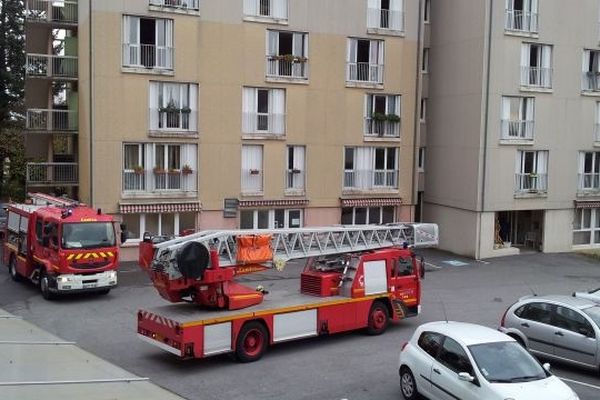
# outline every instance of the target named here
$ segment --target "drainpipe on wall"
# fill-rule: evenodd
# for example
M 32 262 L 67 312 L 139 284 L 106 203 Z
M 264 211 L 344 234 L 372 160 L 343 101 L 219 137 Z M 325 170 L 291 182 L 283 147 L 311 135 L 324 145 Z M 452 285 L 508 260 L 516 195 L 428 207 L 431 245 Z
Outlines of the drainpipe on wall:
M 94 82 L 93 75 L 94 69 L 93 67 L 94 63 L 93 40 L 93 0 L 89 0 L 89 75 L 89 166 L 90 204 L 93 208 L 95 204 L 93 187 L 94 189 L 93 170 L 94 161 L 93 150 L 94 125 L 93 118 L 93 104 Z
M 411 220 L 414 221 L 416 209 L 418 205 L 418 197 L 417 176 L 418 170 L 417 166 L 420 142 L 420 122 L 422 87 L 421 56 L 424 46 L 422 42 L 423 30 L 422 11 L 423 13 L 423 0 L 419 0 L 418 25 L 417 39 L 416 70 L 415 104 L 414 126 L 413 133 L 413 159 L 412 182 L 412 202 L 413 206 L 412 211 Z M 421 221 L 423 218 L 422 211 L 421 213 Z

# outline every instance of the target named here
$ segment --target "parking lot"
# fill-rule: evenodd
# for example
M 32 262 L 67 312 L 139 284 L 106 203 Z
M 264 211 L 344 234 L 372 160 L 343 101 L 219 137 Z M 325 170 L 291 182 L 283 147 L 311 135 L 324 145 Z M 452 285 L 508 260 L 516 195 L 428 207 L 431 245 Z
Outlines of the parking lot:
M 424 322 L 445 319 L 471 322 L 497 327 L 503 311 L 520 297 L 531 293 L 546 294 L 552 293 L 569 294 L 576 290 L 586 290 L 600 286 L 600 263 L 576 254 L 530 254 L 480 262 L 437 251 L 422 251 L 429 265 L 423 288 L 422 315 L 394 325 L 382 336 L 370 337 L 358 332 L 283 344 L 270 349 L 261 361 L 250 364 L 237 364 L 228 355 L 202 360 L 180 361 L 170 354 L 139 341 L 136 336 L 136 313 L 139 308 L 150 307 L 164 303 L 143 273 L 132 263 L 124 263 L 120 276 L 120 286 L 107 296 L 75 296 L 52 302 L 44 301 L 33 286 L 11 281 L 6 271 L 0 272 L 0 306 L 66 340 L 77 342 L 82 348 L 189 399 L 226 399 L 231 398 L 254 399 L 400 399 L 397 369 L 398 349 L 411 335 L 415 327 Z M 600 381 L 599 374 L 552 363 L 552 371 L 567 382 L 584 400 L 600 398 Z M 274 283 L 280 279 L 293 280 L 298 276 L 299 266 L 290 265 L 284 272 L 269 271 L 268 276 Z

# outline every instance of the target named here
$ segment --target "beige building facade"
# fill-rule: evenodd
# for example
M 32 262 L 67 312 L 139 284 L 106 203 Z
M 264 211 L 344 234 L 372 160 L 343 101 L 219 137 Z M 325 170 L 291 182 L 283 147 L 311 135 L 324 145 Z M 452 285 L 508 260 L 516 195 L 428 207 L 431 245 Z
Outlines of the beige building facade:
M 414 171 L 420 101 L 420 1 L 407 0 L 229 0 L 143 0 L 61 1 L 27 0 L 27 30 L 28 74 L 26 96 L 31 145 L 27 149 L 36 160 L 29 168 L 38 172 L 28 175 L 28 190 L 64 191 L 124 220 L 131 234 L 127 246 L 135 246 L 146 232 L 175 236 L 197 229 L 233 228 L 286 228 L 316 225 L 378 223 L 413 220 L 416 201 Z M 62 176 L 66 169 L 72 176 Z
M 519 253 L 524 250 L 556 252 L 600 246 L 600 154 L 599 149 L 600 96 L 599 3 L 595 0 L 579 0 L 576 6 L 557 0 L 462 0 L 450 2 L 431 0 L 430 23 L 426 26 L 425 47 L 429 61 L 426 120 L 420 145 L 426 147 L 425 174 L 423 205 L 424 218 L 439 223 L 441 247 L 454 252 L 480 258 Z

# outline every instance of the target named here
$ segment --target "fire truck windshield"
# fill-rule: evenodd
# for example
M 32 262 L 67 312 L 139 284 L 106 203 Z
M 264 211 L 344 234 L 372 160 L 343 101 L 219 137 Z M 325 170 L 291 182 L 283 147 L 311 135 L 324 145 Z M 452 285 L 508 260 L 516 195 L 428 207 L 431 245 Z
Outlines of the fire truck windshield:
M 88 223 L 74 223 L 64 224 L 62 228 L 62 239 L 61 243 L 63 249 L 86 249 L 107 247 L 111 247 L 115 246 L 115 235 L 112 222 L 90 222 Z

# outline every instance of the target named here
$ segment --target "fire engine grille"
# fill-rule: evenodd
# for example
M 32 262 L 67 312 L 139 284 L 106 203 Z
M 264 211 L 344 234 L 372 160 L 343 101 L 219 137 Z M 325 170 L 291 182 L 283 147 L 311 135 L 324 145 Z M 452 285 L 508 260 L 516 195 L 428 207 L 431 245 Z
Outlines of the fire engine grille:
M 321 290 L 322 280 L 320 276 L 309 275 L 307 274 L 302 274 L 301 279 L 301 293 L 313 295 L 318 296 L 322 296 Z
M 104 267 L 110 264 L 110 261 L 99 261 L 95 262 L 89 261 L 91 262 L 81 262 L 71 263 L 71 268 L 78 269 L 95 269 Z

